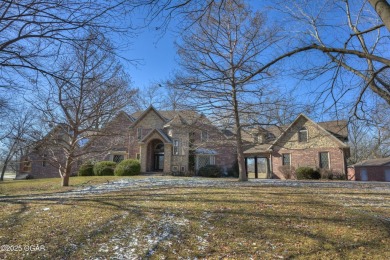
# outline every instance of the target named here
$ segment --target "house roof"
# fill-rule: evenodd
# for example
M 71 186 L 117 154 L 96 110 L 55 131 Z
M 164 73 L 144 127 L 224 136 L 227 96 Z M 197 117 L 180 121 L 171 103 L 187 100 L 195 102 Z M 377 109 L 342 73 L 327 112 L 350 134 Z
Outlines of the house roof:
M 338 138 L 340 138 L 344 140 L 347 140 L 348 138 L 348 121 L 346 120 L 335 120 L 337 121 L 333 121 L 319 122 L 318 125 L 319 125 L 332 134 Z
M 353 166 L 382 166 L 389 165 L 390 167 L 390 157 L 386 157 L 388 158 L 384 158 L 370 159 L 354 164 Z
M 348 147 L 347 145 L 338 138 L 332 133 L 319 124 L 316 123 L 304 114 L 300 114 L 283 132 L 272 144 L 269 148 L 270 149 L 287 133 L 289 129 L 290 129 L 297 123 L 299 119 L 303 117 L 304 118 L 315 125 L 317 125 L 319 129 L 329 136 L 332 139 L 336 142 L 339 143 L 340 146 L 344 147 Z M 335 124 L 331 124 L 329 123 L 328 126 L 328 127 L 332 125 L 335 128 L 332 128 L 333 130 L 337 130 L 335 126 L 337 126 Z M 329 121 L 329 122 L 333 122 L 334 121 Z
M 179 115 L 186 123 L 191 124 L 202 118 L 202 115 L 195 111 L 187 110 L 157 110 L 153 107 L 152 106 L 147 109 L 148 110 L 142 111 L 138 111 L 130 115 L 137 122 L 143 118 L 149 111 L 153 109 L 163 120 L 165 122 L 169 122 L 167 121 L 173 120 L 176 115 Z

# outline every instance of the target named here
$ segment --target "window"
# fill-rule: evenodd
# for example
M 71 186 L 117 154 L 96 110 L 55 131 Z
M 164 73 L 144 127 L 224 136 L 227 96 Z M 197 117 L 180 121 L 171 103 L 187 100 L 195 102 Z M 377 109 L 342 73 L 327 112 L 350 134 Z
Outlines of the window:
M 136 159 L 139 160 L 140 160 L 140 154 L 138 152 L 136 155 Z
M 47 154 L 43 154 L 42 157 L 42 167 L 46 167 L 47 163 Z
M 117 163 L 118 163 L 124 160 L 124 155 L 122 154 L 114 154 L 113 157 L 113 161 Z
M 291 165 L 291 155 L 289 154 L 282 154 L 282 165 L 289 165 L 287 166 Z
M 173 155 L 179 155 L 179 140 L 175 139 L 174 141 L 173 139 Z
M 203 142 L 207 142 L 209 138 L 208 133 L 208 131 L 207 130 L 203 130 L 201 133 L 201 141 Z
M 329 153 L 327 152 L 320 152 L 319 155 L 319 166 L 320 168 L 329 169 Z
M 299 142 L 307 142 L 308 140 L 308 132 L 306 128 L 304 127 L 300 128 L 300 129 L 298 133 L 299 137 L 298 135 Z
M 138 128 L 137 129 L 137 136 L 138 140 L 141 140 L 142 138 L 142 128 L 140 127 Z
M 27 159 L 23 161 L 22 166 L 22 171 L 25 172 L 31 172 L 31 161 Z

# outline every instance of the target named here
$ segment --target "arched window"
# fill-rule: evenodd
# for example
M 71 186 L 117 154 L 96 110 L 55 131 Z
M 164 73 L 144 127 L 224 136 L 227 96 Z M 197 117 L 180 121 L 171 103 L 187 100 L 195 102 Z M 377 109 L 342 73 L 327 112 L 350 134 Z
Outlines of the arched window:
M 301 127 L 298 133 L 300 135 L 298 136 L 299 142 L 307 142 L 308 140 L 308 131 L 305 127 Z

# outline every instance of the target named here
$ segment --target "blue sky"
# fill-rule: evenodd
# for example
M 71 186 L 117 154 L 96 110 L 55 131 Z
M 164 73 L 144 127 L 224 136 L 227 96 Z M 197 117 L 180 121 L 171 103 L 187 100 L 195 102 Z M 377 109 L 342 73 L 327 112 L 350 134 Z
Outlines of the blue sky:
M 158 32 L 153 31 L 153 29 L 146 29 L 139 35 L 133 39 L 133 45 L 123 54 L 127 59 L 138 60 L 140 61 L 135 65 L 128 64 L 126 68 L 132 79 L 134 87 L 142 89 L 154 83 L 168 78 L 175 66 L 175 58 L 176 52 L 173 44 L 174 40 L 173 33 L 167 31 L 161 38 Z

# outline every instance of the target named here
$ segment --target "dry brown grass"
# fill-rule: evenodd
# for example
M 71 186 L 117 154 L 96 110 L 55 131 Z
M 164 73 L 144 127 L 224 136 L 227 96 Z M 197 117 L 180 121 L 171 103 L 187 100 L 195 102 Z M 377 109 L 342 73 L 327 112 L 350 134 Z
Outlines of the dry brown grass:
M 43 245 L 45 250 L 37 251 L 0 251 L 0 258 L 13 259 L 95 259 L 126 258 L 174 259 L 178 258 L 239 259 L 390 259 L 390 189 L 355 188 L 334 188 L 258 186 L 252 182 L 240 186 L 212 188 L 208 187 L 177 187 L 168 185 L 164 187 L 127 188 L 116 192 L 68 197 L 54 196 L 41 196 L 31 197 L 21 194 L 21 186 L 17 186 L 17 196 L 13 196 L 11 190 L 7 188 L 8 196 L 0 197 L 1 212 L 0 237 L 0 245 Z M 45 192 L 43 188 L 38 192 L 46 194 L 56 190 L 42 180 L 42 187 L 49 187 Z

